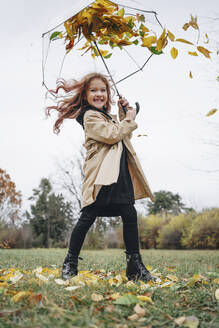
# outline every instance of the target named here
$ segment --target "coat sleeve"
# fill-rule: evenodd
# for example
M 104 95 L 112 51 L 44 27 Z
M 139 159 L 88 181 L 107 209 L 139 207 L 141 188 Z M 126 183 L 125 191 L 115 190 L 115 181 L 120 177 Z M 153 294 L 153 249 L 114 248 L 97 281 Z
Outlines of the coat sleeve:
M 131 132 L 137 128 L 137 123 L 133 120 L 125 119 L 118 124 L 116 124 L 110 121 L 106 121 L 102 116 L 103 115 L 93 111 L 87 111 L 84 116 L 84 124 L 85 134 L 90 138 L 103 143 L 109 144 L 113 144 L 117 143 L 122 140 L 126 136 L 128 136 Z
M 118 105 L 119 111 L 118 112 L 119 116 L 119 120 L 122 121 L 124 120 L 126 116 L 124 112 L 120 103 Z M 133 138 L 132 137 L 132 132 L 128 135 L 129 139 Z M 128 109 L 133 108 L 129 106 Z

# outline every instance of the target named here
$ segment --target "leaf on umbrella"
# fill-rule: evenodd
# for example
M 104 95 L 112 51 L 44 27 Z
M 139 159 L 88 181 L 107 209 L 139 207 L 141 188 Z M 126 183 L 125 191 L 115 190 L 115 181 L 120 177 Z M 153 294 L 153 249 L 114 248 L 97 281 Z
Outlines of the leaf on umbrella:
M 162 50 L 160 51 L 157 50 L 155 46 L 150 47 L 148 48 L 153 54 L 158 55 L 163 54 L 163 51 Z
M 192 80 L 193 76 L 191 70 L 189 73 L 189 76 Z
M 139 41 L 137 39 L 133 41 L 133 44 L 138 45 Z
M 175 39 L 175 37 L 173 33 L 171 33 L 168 29 L 167 33 L 168 31 L 168 36 L 171 41 L 173 42 Z
M 187 40 L 180 38 L 179 38 L 174 41 L 176 41 L 188 44 L 193 45 L 193 43 Z
M 112 55 L 112 53 L 107 54 L 109 55 L 104 56 L 105 59 L 109 59 Z
M 91 296 L 91 300 L 97 302 L 101 301 L 105 298 L 100 294 L 92 293 Z
M 63 38 L 63 34 L 59 31 L 56 31 L 52 33 L 50 37 L 50 40 L 53 40 L 57 38 Z
M 173 59 L 177 59 L 176 58 L 178 55 L 178 50 L 174 47 L 172 47 L 171 51 L 171 55 Z
M 123 305 L 128 305 L 135 304 L 139 302 L 139 300 L 136 295 L 133 295 L 127 294 L 125 295 L 124 295 L 117 299 L 117 300 L 112 303 L 116 304 Z
M 194 56 L 198 56 L 197 52 L 192 52 L 188 51 L 188 54 Z
M 207 116 L 211 116 L 217 112 L 217 109 L 213 108 L 215 109 L 211 109 L 206 115 Z M 216 279 L 215 278 L 214 283 L 215 281 L 216 280 L 218 284 L 219 282 L 219 277 L 218 279 Z
M 145 33 L 148 33 L 149 31 L 149 29 L 143 24 L 141 24 L 139 28 L 139 29 Z
M 136 16 L 138 22 L 145 22 L 145 17 L 142 13 L 141 15 L 137 13 Z
M 153 44 L 156 42 L 156 36 L 151 36 L 147 37 L 145 39 L 145 37 L 141 39 L 142 41 L 142 47 L 146 47 L 150 48 L 152 45 Z
M 166 31 L 164 28 L 163 31 L 159 38 L 158 37 L 157 43 L 157 47 L 156 45 L 157 50 L 161 51 L 167 44 L 168 43 L 167 38 Z
M 124 17 L 125 12 L 124 8 L 123 8 L 119 10 L 117 14 L 119 15 L 117 16 Z
M 208 55 L 212 52 L 207 49 L 201 46 L 197 46 L 197 50 L 203 54 L 206 58 L 210 58 L 210 55 Z

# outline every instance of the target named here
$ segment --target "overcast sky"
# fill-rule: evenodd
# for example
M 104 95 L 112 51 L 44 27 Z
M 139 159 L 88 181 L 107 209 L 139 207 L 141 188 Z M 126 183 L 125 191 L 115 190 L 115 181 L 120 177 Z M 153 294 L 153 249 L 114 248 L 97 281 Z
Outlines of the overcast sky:
M 137 100 L 142 108 L 137 118 L 138 128 L 134 134 L 133 143 L 153 192 L 160 190 L 168 190 L 181 195 L 185 204 L 199 210 L 206 207 L 219 206 L 219 148 L 214 144 L 219 143 L 219 112 L 209 118 L 205 116 L 210 109 L 219 107 L 218 84 L 215 79 L 219 73 L 217 56 L 213 54 L 210 60 L 201 55 L 197 58 L 186 55 L 185 49 L 189 50 L 184 44 L 178 45 L 179 57 L 174 61 L 167 50 L 165 55 L 153 57 L 143 72 L 136 75 L 119 86 L 121 92 L 132 104 Z M 56 174 L 56 162 L 72 157 L 83 142 L 83 132 L 80 126 L 73 120 L 66 121 L 59 136 L 54 135 L 52 128 L 56 116 L 46 120 L 44 115 L 45 99 L 45 90 L 42 86 L 42 43 L 41 34 L 73 14 L 76 9 L 88 1 L 48 0 L 43 1 L 23 0 L 18 1 L 12 0 L 1 3 L 1 86 L 0 167 L 8 172 L 23 196 L 24 209 L 28 207 L 27 198 L 31 196 L 33 188 L 38 186 L 41 178 Z M 162 24 L 167 27 L 179 37 L 187 37 L 182 28 L 183 24 L 189 20 L 190 14 L 197 15 L 201 31 L 208 32 L 210 44 L 206 45 L 200 40 L 200 44 L 209 48 L 214 47 L 219 23 L 214 18 L 219 17 L 219 2 L 215 0 L 194 0 L 174 1 L 170 0 L 126 1 L 119 2 L 148 10 L 156 10 Z M 81 77 L 82 67 L 72 61 L 69 65 L 70 78 Z M 188 37 L 195 42 L 197 34 L 188 32 Z M 122 52 L 116 57 L 123 64 Z M 191 69 L 194 78 L 190 80 L 188 76 Z M 147 134 L 147 137 L 137 137 L 138 134 Z

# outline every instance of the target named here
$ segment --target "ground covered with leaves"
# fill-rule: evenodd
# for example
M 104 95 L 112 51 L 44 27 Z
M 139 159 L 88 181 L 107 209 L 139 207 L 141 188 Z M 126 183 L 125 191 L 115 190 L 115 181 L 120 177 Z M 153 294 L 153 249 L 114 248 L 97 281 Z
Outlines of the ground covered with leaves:
M 8 250 L 0 250 L 0 327 L 112 327 L 120 328 L 137 327 L 188 327 L 192 328 L 201 327 L 219 327 L 218 305 L 219 299 L 219 251 L 180 251 L 146 250 L 142 251 L 142 257 L 147 267 L 158 279 L 156 283 L 128 282 L 125 275 L 125 255 L 122 250 L 84 251 L 80 255 L 84 258 L 79 264 L 79 275 L 67 281 L 62 280 L 59 273 L 67 250 L 56 249 Z

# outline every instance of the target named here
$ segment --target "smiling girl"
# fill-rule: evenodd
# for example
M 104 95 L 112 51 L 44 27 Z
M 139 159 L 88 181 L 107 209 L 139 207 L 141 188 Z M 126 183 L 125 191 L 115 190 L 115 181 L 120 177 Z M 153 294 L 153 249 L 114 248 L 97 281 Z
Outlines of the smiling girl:
M 70 240 L 68 253 L 64 261 L 62 272 L 63 279 L 67 279 L 77 275 L 78 258 L 87 232 L 94 222 L 97 216 L 121 216 L 123 223 L 123 234 L 126 251 L 126 256 L 127 264 L 126 275 L 129 280 L 138 280 L 148 281 L 154 279 L 144 265 L 139 252 L 139 244 L 137 220 L 137 213 L 134 205 L 135 199 L 139 199 L 149 197 L 153 200 L 153 196 L 150 189 L 130 140 L 132 133 L 137 127 L 135 120 L 136 114 L 136 110 L 130 107 L 128 101 L 123 97 L 118 101 L 119 111 L 119 122 L 116 116 L 110 114 L 112 101 L 109 82 L 103 74 L 93 73 L 87 75 L 79 81 L 71 81 L 59 80 L 58 85 L 54 93 L 57 94 L 60 89 L 64 90 L 70 96 L 59 101 L 57 106 L 48 107 L 47 112 L 48 116 L 51 109 L 56 109 L 59 113 L 59 117 L 54 126 L 54 132 L 59 134 L 61 125 L 64 119 L 70 118 L 71 119 L 75 118 L 84 130 L 85 138 L 86 157 L 83 169 L 84 175 L 84 179 L 82 189 L 82 204 L 81 215 L 72 232 Z M 124 113 L 122 106 L 125 106 L 128 110 Z

